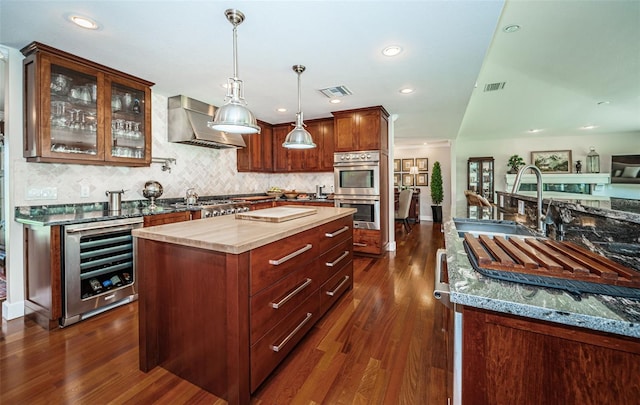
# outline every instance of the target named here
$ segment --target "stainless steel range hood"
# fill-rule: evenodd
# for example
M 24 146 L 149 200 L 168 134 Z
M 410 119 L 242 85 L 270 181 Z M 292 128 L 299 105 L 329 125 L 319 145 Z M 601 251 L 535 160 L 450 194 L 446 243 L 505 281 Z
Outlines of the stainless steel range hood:
M 183 143 L 213 148 L 235 148 L 246 147 L 244 140 L 240 134 L 233 134 L 217 131 L 208 127 L 208 122 L 213 120 L 216 107 L 182 95 L 179 95 L 168 98 L 168 138 L 169 142 Z

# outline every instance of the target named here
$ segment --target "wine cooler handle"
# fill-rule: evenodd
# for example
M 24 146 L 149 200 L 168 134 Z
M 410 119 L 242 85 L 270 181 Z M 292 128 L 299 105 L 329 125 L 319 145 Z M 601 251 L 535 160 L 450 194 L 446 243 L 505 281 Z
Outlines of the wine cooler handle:
M 303 253 L 311 249 L 312 248 L 312 244 L 307 244 L 306 246 L 286 256 L 276 260 L 272 260 L 274 259 L 269 260 L 269 264 L 274 265 L 279 265 Z

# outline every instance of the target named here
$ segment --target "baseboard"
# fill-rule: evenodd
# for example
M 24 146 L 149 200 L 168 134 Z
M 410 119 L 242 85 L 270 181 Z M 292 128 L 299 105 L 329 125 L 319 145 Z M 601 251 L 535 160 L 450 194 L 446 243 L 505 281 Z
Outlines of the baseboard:
M 24 301 L 21 301 L 13 303 L 9 303 L 7 300 L 2 303 L 2 318 L 7 319 L 5 320 L 10 320 L 18 318 L 23 317 L 25 313 L 25 305 Z
M 387 244 L 386 249 L 388 251 L 396 251 L 396 243 L 395 241 Z

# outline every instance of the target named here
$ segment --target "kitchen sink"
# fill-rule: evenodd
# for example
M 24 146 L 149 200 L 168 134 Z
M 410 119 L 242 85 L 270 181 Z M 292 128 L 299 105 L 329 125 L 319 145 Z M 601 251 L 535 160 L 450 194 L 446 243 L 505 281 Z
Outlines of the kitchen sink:
M 453 218 L 454 223 L 460 237 L 464 236 L 465 233 L 469 233 L 478 235 L 483 234 L 495 236 L 509 236 L 532 237 L 540 236 L 535 231 L 521 224 L 514 221 L 496 220 L 479 220 L 463 218 Z

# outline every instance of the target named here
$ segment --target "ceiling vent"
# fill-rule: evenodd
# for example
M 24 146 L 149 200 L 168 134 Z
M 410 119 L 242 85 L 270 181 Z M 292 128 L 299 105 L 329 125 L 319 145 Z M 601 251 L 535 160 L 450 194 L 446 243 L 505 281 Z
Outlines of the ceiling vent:
M 343 85 L 339 86 L 331 87 L 327 88 L 318 90 L 327 97 L 330 98 L 342 97 L 352 95 L 352 93 L 346 86 Z
M 484 88 L 484 92 L 498 91 L 504 89 L 506 82 L 495 82 L 497 83 L 492 83 L 486 84 Z

